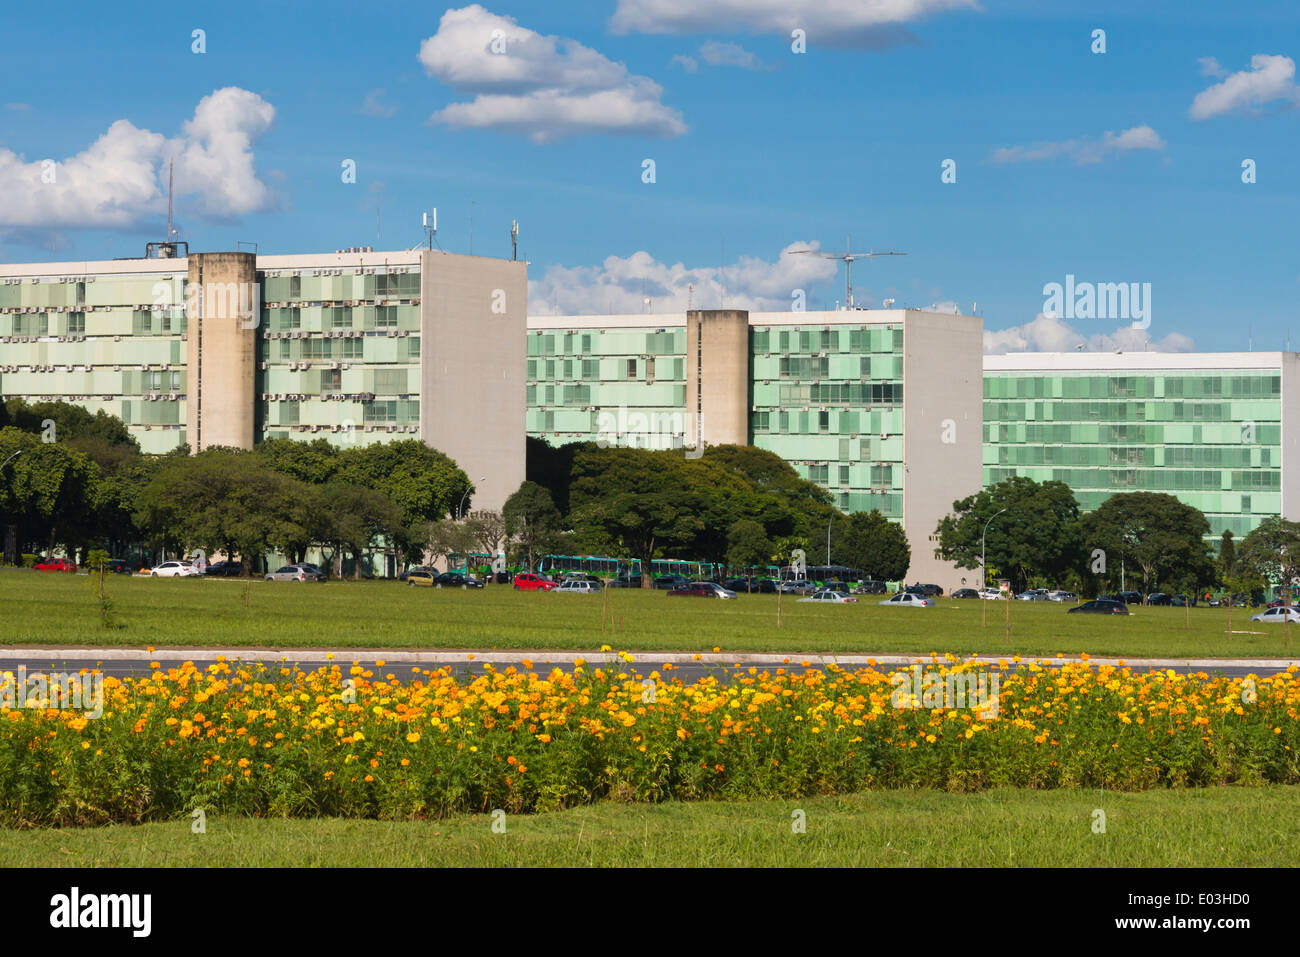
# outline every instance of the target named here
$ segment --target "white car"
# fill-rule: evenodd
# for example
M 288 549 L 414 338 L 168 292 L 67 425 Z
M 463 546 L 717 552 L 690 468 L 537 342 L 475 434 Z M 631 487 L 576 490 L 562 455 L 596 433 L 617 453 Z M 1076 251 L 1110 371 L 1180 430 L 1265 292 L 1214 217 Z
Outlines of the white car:
M 1261 613 L 1251 616 L 1250 621 L 1265 623 L 1280 623 L 1285 620 L 1291 623 L 1300 623 L 1300 609 L 1293 607 L 1287 608 L 1280 607 L 1270 608 Z
M 569 580 L 564 582 L 557 588 L 551 589 L 551 593 L 564 594 L 599 594 L 601 590 L 600 585 L 594 582 L 583 580 Z
M 884 601 L 878 602 L 878 606 L 899 607 L 930 607 L 935 605 L 934 601 L 917 594 L 908 592 L 901 592 Z
M 984 600 L 1005 600 L 1006 594 L 999 589 L 993 588 L 986 588 L 980 593 L 980 597 Z
M 149 573 L 151 577 L 196 577 L 201 574 L 191 561 L 167 561 L 151 569 Z
M 806 598 L 799 599 L 796 603 L 806 603 L 813 602 L 821 604 L 834 604 L 857 603 L 857 599 L 843 593 L 832 590 L 821 590 Z
M 1073 592 L 1062 590 L 1056 590 L 1048 593 L 1048 600 L 1055 602 L 1077 601 L 1077 595 Z

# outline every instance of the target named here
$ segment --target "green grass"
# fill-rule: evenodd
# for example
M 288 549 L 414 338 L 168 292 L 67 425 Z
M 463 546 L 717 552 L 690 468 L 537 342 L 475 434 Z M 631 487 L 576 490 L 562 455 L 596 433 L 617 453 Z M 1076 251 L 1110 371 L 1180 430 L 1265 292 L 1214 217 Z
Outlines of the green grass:
M 783 627 L 777 628 L 777 596 L 745 594 L 733 602 L 670 598 L 662 591 L 610 590 L 605 632 L 601 628 L 603 597 L 517 592 L 505 585 L 474 591 L 413 588 L 391 580 L 318 584 L 251 582 L 249 607 L 244 606 L 245 583 L 238 580 L 198 580 L 109 577 L 105 580 L 118 628 L 104 628 L 91 578 L 0 568 L 0 600 L 5 608 L 0 645 L 226 646 L 490 649 L 591 649 L 603 643 L 630 650 L 734 651 L 1078 654 L 1127 656 L 1230 657 L 1283 656 L 1283 626 L 1249 624 L 1247 609 L 1233 610 L 1233 630 L 1262 632 L 1228 636 L 1226 609 L 1191 608 L 1189 629 L 1181 608 L 1134 608 L 1131 617 L 1068 615 L 1063 604 L 1011 602 L 1011 641 L 1004 644 L 1004 603 L 988 602 L 988 626 L 981 626 L 981 602 L 943 599 L 930 609 L 880 608 L 876 596 L 864 596 L 857 605 L 826 608 L 782 600 Z M 1292 626 L 1291 651 L 1295 650 L 1300 631 Z
M 963 796 L 926 791 L 877 793 L 838 798 L 634 806 L 606 804 L 550 814 L 505 817 L 505 833 L 492 833 L 490 815 L 461 816 L 442 821 L 271 820 L 207 818 L 205 834 L 192 834 L 190 819 L 170 823 L 85 829 L 0 831 L 0 866 L 146 866 L 150 867 L 405 866 L 692 866 L 1038 866 L 1123 867 L 1296 866 L 1300 863 L 1300 787 L 1201 789 L 1124 794 L 1112 792 L 999 790 Z M 806 812 L 806 834 L 792 833 L 793 810 Z M 1094 810 L 1105 811 L 1105 834 L 1093 833 Z

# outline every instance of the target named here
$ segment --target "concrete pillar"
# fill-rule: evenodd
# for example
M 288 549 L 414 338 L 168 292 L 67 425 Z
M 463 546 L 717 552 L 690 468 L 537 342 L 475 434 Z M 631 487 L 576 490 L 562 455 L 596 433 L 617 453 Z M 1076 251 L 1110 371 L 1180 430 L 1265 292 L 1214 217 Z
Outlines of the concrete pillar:
M 256 335 L 261 323 L 261 306 L 255 254 L 227 252 L 192 254 L 188 256 L 187 323 L 187 440 L 193 453 L 215 445 L 251 449 L 254 441 L 255 403 Z
M 698 448 L 701 437 L 706 445 L 749 444 L 750 373 L 749 314 L 744 310 L 692 310 L 687 312 L 685 361 L 686 367 L 686 445 Z

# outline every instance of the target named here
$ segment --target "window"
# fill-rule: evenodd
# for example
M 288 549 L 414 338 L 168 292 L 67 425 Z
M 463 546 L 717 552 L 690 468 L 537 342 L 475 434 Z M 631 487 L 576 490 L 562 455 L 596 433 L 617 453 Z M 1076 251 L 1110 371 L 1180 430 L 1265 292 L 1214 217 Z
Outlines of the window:
M 358 359 L 363 357 L 364 347 L 364 340 L 358 337 L 356 338 L 348 338 L 342 340 L 342 358 L 347 359 Z M 282 345 L 287 345 L 287 342 L 282 342 Z
M 85 312 L 75 312 L 68 314 L 67 325 L 67 330 L 68 334 L 84 334 L 85 330 Z
M 374 392 L 382 394 L 404 394 L 408 393 L 407 382 L 407 368 L 397 369 L 377 369 L 374 374 Z
M 340 370 L 327 370 L 321 370 L 321 380 L 320 391 L 324 393 L 340 392 L 342 388 L 342 374 Z
M 626 379 L 637 379 L 637 361 L 634 357 L 626 360 Z

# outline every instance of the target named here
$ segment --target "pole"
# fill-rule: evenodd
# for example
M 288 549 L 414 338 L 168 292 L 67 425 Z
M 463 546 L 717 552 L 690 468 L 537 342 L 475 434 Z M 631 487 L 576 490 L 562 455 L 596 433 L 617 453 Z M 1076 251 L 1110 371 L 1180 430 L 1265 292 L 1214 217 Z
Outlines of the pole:
M 988 528 L 993 520 L 1008 509 L 1004 508 L 988 519 L 985 524 L 981 539 L 981 591 L 982 613 L 982 627 L 986 627 L 987 621 L 987 611 L 985 594 L 987 587 L 985 571 L 986 553 L 986 536 Z
M 831 528 L 833 520 L 833 517 L 828 519 L 827 540 L 827 551 L 826 564 L 829 570 L 830 563 L 830 548 Z
M 1010 616 L 1009 612 L 1012 601 L 1011 593 L 1009 591 L 1004 602 L 1006 606 L 1005 615 L 1005 644 L 1009 646 L 1010 642 Z
M 779 578 L 778 581 L 778 602 L 777 625 L 779 630 L 782 626 L 782 604 L 783 588 L 781 587 L 784 583 L 784 580 Z

